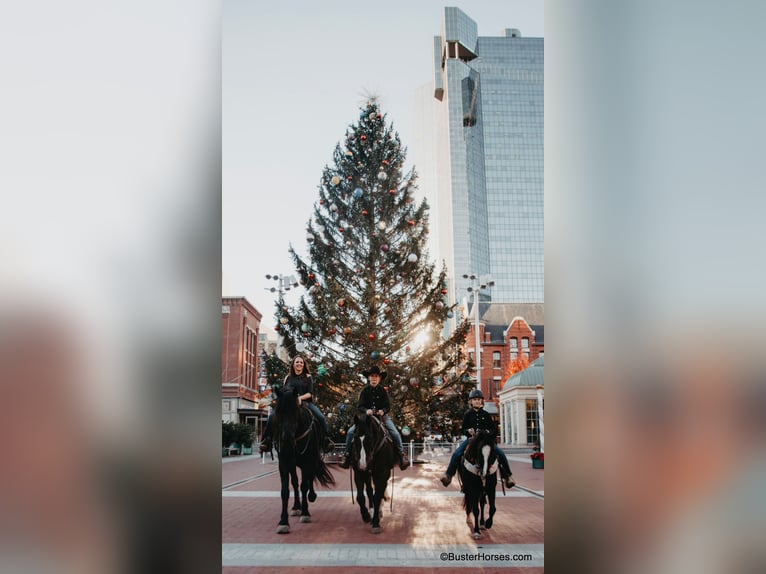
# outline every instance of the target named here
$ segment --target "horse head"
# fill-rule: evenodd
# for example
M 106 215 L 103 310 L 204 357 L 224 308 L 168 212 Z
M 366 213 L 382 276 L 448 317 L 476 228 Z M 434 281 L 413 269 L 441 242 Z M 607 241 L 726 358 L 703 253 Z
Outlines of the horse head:
M 478 476 L 482 479 L 482 482 L 486 481 L 487 476 L 496 471 L 496 463 L 497 456 L 495 450 L 495 441 L 494 434 L 489 431 L 483 430 L 479 430 L 470 440 L 465 453 L 465 459 L 472 464 L 477 471 Z
M 273 422 L 274 428 L 274 435 L 278 440 L 277 444 L 288 444 L 293 445 L 295 441 L 295 436 L 298 424 L 299 407 L 297 397 L 293 388 L 288 388 L 276 390 L 276 403 Z
M 363 413 L 356 413 L 354 420 L 355 428 L 354 439 L 351 446 L 351 460 L 360 471 L 364 471 L 368 469 L 375 456 L 380 449 L 384 440 L 384 435 L 383 424 L 377 417 Z

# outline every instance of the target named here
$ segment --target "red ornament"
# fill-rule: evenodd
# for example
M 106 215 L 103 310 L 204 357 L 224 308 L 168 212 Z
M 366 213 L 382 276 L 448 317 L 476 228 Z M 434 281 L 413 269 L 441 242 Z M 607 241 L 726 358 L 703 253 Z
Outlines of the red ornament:
M 322 388 L 323 387 L 323 383 L 319 382 L 318 385 L 318 387 Z
M 363 210 L 362 213 L 363 216 L 366 216 L 370 213 L 366 210 Z
M 306 276 L 308 276 L 308 279 L 313 280 L 315 276 L 314 275 L 313 273 L 310 273 Z
M 389 192 L 391 195 L 395 195 L 396 194 L 396 190 L 394 189 L 390 189 Z
M 408 223 L 410 226 L 414 226 L 416 222 L 414 221 L 416 220 L 409 220 Z
M 389 358 L 385 358 L 383 362 L 384 362 L 384 364 L 388 365 L 390 363 L 390 359 Z
M 345 300 L 342 298 L 341 298 L 337 300 L 337 304 L 339 307 L 343 307 L 345 304 Z
M 379 112 L 377 115 L 377 119 L 382 119 L 382 116 Z
M 383 161 L 382 159 L 382 164 L 387 166 L 388 165 L 388 161 L 384 159 Z
M 360 137 L 360 138 L 362 141 L 366 141 L 367 138 L 366 135 L 362 134 Z
M 446 289 L 442 289 L 441 292 L 443 294 L 447 294 L 448 292 L 448 290 Z
M 322 199 L 320 199 L 319 202 L 320 205 L 322 205 L 326 202 Z
M 371 341 L 375 340 L 375 336 L 374 334 L 370 334 L 368 337 L 370 341 Z
M 345 229 L 343 227 L 339 227 L 339 231 L 340 233 L 344 233 Z
M 348 176 L 347 179 L 349 181 L 353 181 L 353 176 Z

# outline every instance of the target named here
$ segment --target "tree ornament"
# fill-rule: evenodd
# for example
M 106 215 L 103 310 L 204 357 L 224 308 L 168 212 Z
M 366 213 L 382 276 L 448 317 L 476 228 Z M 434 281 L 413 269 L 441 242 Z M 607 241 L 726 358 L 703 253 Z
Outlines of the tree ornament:
M 369 334 L 368 337 L 370 341 L 374 341 L 375 339 L 376 338 L 374 334 Z
M 437 301 L 435 305 L 436 309 L 440 310 L 444 307 L 444 303 L 441 301 Z
M 376 114 L 373 112 L 369 114 L 368 118 L 371 120 L 377 119 L 376 118 Z
M 345 231 L 346 230 L 342 227 L 340 227 L 338 228 L 340 233 L 344 233 Z
M 382 164 L 386 166 L 387 166 L 389 162 L 385 159 L 383 161 L 382 159 Z
M 408 255 L 408 261 L 412 263 L 416 262 L 418 260 L 418 256 L 416 254 L 412 253 Z
M 337 305 L 340 307 L 343 307 L 345 304 L 345 299 L 341 298 L 340 297 L 337 301 Z
M 443 288 L 441 291 L 442 294 L 445 295 L 448 293 L 448 290 Z
M 331 180 L 332 185 L 337 186 L 340 182 L 340 177 L 336 175 L 337 176 L 333 176 Z
M 338 207 L 335 203 L 331 204 L 329 208 L 330 210 L 330 211 L 334 213 L 338 211 Z
M 349 150 L 348 149 L 345 153 L 346 156 L 349 157 L 353 157 L 353 153 Z M 353 139 L 352 137 L 351 139 Z
M 349 327 L 345 327 L 343 330 L 344 334 L 347 335 L 351 333 L 352 331 L 353 330 Z
M 288 318 L 283 316 L 283 317 L 280 318 L 280 323 L 284 325 L 288 323 L 289 321 L 289 319 Z
M 370 354 L 371 359 L 376 360 L 379 358 L 380 354 L 378 351 L 372 351 Z
M 314 240 L 314 236 L 309 234 L 309 235 L 306 236 L 306 239 L 308 243 L 313 243 Z
M 353 181 L 353 176 L 348 175 L 350 176 L 347 177 L 347 181 Z
M 414 226 L 416 222 L 414 222 L 416 221 L 412 219 L 408 221 L 408 223 L 410 226 Z
M 360 137 L 361 141 L 366 141 L 367 138 L 365 134 L 362 134 Z
M 390 364 L 390 358 L 386 357 L 383 361 L 386 365 Z
M 325 376 L 328 372 L 327 368 L 324 364 L 320 364 L 317 368 L 317 372 L 318 376 Z
M 386 222 L 382 221 L 379 221 L 377 225 L 377 228 L 382 231 L 384 231 L 385 230 L 387 226 Z
M 384 252 L 388 252 L 389 250 L 389 246 L 387 244 L 383 244 L 381 247 L 381 250 Z
M 363 193 L 363 190 L 359 187 L 357 187 L 354 191 L 353 193 L 354 197 L 358 199 L 362 197 Z
M 448 311 L 447 313 L 447 317 L 450 318 L 450 319 L 454 317 L 454 313 L 452 311 Z
M 304 332 L 304 333 L 309 331 L 310 330 L 310 326 L 306 323 L 303 323 L 301 327 L 301 331 Z
M 363 216 L 367 216 L 369 213 L 366 209 L 361 211 Z
M 337 320 L 337 317 L 333 315 L 334 316 L 330 316 L 330 321 L 334 322 L 335 321 Z
M 382 182 L 383 181 L 385 181 L 388 177 L 386 173 L 382 171 L 380 171 L 377 175 L 377 179 Z

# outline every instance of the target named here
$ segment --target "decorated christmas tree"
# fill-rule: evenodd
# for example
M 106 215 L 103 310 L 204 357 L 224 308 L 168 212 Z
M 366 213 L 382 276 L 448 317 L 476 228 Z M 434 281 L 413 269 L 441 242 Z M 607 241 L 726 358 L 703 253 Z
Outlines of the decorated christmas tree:
M 449 418 L 462 415 L 472 383 L 466 372 L 472 368 L 461 349 L 469 326 L 464 322 L 445 339 L 445 321 L 454 314 L 447 300 L 446 270 L 443 266 L 437 276 L 425 250 L 428 227 L 428 206 L 425 200 L 415 201 L 416 177 L 414 169 L 402 174 L 406 150 L 374 100 L 362 107 L 358 123 L 348 127 L 342 144 L 336 145 L 332 165 L 324 168 L 312 217 L 307 225 L 308 260 L 289 248 L 305 293 L 293 308 L 280 299 L 276 308 L 277 329 L 290 356 L 303 352 L 312 363 L 318 403 L 338 441 L 352 422 L 358 396 L 366 380 L 360 373 L 375 364 L 388 373 L 382 384 L 388 389 L 392 404 L 391 416 L 397 426 L 411 429 L 411 439 L 429 430 L 449 432 Z

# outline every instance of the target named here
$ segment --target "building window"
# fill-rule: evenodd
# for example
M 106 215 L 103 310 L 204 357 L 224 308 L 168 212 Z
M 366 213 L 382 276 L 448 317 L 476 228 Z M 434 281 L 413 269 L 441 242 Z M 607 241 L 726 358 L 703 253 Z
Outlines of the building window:
M 514 337 L 510 339 L 510 348 L 513 349 L 517 349 L 518 347 L 518 339 Z
M 530 353 L 527 349 L 525 352 L 524 350 L 524 357 L 528 360 L 530 357 Z
M 517 352 L 511 352 L 510 355 L 511 360 L 513 360 L 517 359 Z
M 226 412 L 230 412 L 231 410 L 231 405 L 230 401 L 223 401 L 223 411 Z
M 522 348 L 526 349 L 529 348 L 529 338 L 525 337 L 523 338 L 522 339 Z
M 493 368 L 498 369 L 502 368 L 501 367 L 501 353 L 498 351 L 494 351 L 493 354 Z
M 544 356 L 544 351 L 541 351 L 538 356 L 538 358 L 543 358 Z
M 526 399 L 526 414 L 527 440 L 528 444 L 538 444 L 539 440 L 539 419 L 537 407 L 537 399 Z

